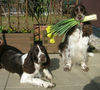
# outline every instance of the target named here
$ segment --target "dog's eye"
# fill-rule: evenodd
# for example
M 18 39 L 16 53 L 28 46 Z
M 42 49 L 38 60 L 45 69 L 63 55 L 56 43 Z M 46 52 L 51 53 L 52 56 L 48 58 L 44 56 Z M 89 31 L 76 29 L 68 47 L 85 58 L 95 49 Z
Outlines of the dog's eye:
M 82 13 L 84 11 L 82 7 L 80 10 Z
M 77 9 L 76 7 L 75 12 L 78 12 L 78 8 Z
M 43 51 L 43 48 L 40 49 Z
M 44 47 L 41 47 L 41 51 L 45 51 Z

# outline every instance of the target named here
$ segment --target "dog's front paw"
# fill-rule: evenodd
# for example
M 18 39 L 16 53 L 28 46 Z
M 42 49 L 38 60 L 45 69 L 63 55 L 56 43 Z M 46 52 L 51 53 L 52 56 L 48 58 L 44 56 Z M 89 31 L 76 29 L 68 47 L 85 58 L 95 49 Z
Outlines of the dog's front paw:
M 86 72 L 90 69 L 88 67 L 83 61 L 81 64 L 81 69 Z
M 44 69 L 43 72 L 44 72 L 44 76 L 49 80 L 52 80 L 53 78 L 53 77 L 49 70 L 48 69 Z
M 83 71 L 88 72 L 89 70 L 90 69 L 86 66 L 83 68 L 82 69 Z
M 65 73 L 66 71 L 70 71 L 71 70 L 71 66 L 70 65 L 66 65 L 64 68 Z
M 46 82 L 41 85 L 45 88 L 51 88 L 55 86 L 55 84 L 48 82 Z
M 53 76 L 51 74 L 45 77 L 49 80 L 52 80 L 53 78 Z

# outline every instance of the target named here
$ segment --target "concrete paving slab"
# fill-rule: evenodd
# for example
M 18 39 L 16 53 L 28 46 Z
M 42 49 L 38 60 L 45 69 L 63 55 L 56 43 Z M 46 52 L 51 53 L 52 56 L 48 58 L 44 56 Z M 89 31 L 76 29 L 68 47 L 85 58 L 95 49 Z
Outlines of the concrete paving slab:
M 55 83 L 56 83 L 56 87 L 52 88 L 52 90 L 100 90 L 100 53 L 96 53 L 94 57 L 90 57 L 89 59 L 89 63 L 88 63 L 90 70 L 87 72 L 82 71 L 80 67 L 81 66 L 75 65 L 73 66 L 71 71 L 69 72 L 64 72 L 63 69 L 63 62 L 59 56 L 58 54 L 50 54 L 51 61 L 51 65 L 49 69 L 50 69 L 54 77 L 55 78 L 51 81 Z M 7 85 L 5 89 L 6 90 L 48 90 L 41 87 L 35 86 L 27 84 L 20 84 L 20 77 L 16 74 L 14 74 L 10 73 L 10 74 Z M 8 72 L 4 70 L 0 70 L 0 90 L 4 90 L 5 85 L 7 81 L 8 74 L 9 74 Z
M 81 86 L 59 86 L 57 87 L 56 87 L 52 90 L 83 90 L 83 87 Z
M 88 62 L 89 66 L 95 66 L 100 65 L 100 53 L 95 53 L 93 57 L 89 57 L 89 64 Z
M 64 72 L 63 69 L 63 61 L 61 61 L 60 57 L 56 55 L 56 60 L 59 59 L 60 64 L 60 68 L 53 72 L 54 77 L 55 77 L 53 81 L 55 82 L 57 86 L 55 88 L 58 86 L 59 88 L 59 86 L 63 86 L 63 84 L 66 88 L 66 89 L 64 89 L 65 90 L 70 86 L 72 86 L 71 88 L 73 89 L 68 88 L 69 89 L 67 90 L 83 90 L 84 88 L 84 86 L 86 90 L 88 90 L 87 86 L 92 84 L 90 83 L 96 79 L 94 78 L 96 78 L 100 77 L 100 53 L 97 53 L 93 56 L 95 57 L 89 57 L 89 62 L 88 62 L 90 70 L 87 72 L 82 71 L 80 67 L 78 66 L 73 66 L 71 71 L 69 72 Z M 96 87 L 97 86 L 96 88 L 95 85 L 93 85 L 93 86 L 94 90 L 98 90 L 98 89 L 100 85 L 97 85 L 100 84 L 100 81 L 97 82 L 99 83 L 96 83 Z M 93 90 L 93 89 L 91 89 L 92 86 L 89 86 L 89 90 Z M 77 86 L 77 87 L 74 88 L 74 86 Z M 63 89 L 60 89 L 59 89 L 60 90 L 64 90 Z M 55 56 L 51 57 L 53 56 L 50 57 L 52 58 Z M 83 88 L 81 88 L 82 86 Z M 79 88 L 78 86 L 79 85 Z
M 90 81 L 91 80 L 87 77 L 90 77 L 84 74 L 86 73 L 75 71 L 77 72 L 73 72 L 73 70 L 70 72 L 60 72 L 60 75 L 58 71 L 58 74 L 56 71 L 55 75 L 56 75 L 53 81 L 58 85 L 69 85 L 67 86 L 72 85 L 84 85 L 89 83 Z M 79 75 L 79 73 L 80 73 L 80 74 Z
M 5 89 L 0 87 L 0 90 L 4 90 Z
M 0 90 L 3 88 L 5 88 L 5 87 L 8 77 L 9 72 L 5 71 L 7 70 L 1 69 L 0 70 Z
M 6 88 L 6 90 L 48 90 L 50 89 L 45 89 L 41 87 L 42 88 L 34 87 L 32 88 Z
M 10 73 L 10 75 L 6 88 L 24 88 L 22 87 L 27 88 L 28 87 L 29 88 L 33 88 L 33 86 L 29 84 L 22 84 L 20 83 L 20 79 L 19 75 Z

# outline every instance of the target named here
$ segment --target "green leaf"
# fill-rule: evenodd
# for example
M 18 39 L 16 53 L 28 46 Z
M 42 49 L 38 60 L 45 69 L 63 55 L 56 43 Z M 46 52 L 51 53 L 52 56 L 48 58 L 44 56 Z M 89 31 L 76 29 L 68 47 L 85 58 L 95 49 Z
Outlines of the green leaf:
M 51 33 L 56 34 L 60 36 L 63 34 L 68 32 L 71 28 L 79 23 L 80 22 L 76 21 L 73 17 L 72 19 L 69 19 L 61 21 L 56 24 L 52 26 L 51 31 Z

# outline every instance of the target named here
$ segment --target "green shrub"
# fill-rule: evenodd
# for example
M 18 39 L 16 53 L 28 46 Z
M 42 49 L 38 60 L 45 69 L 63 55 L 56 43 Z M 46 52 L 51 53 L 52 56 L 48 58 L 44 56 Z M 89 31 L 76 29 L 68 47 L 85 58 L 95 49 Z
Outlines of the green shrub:
M 0 33 L 2 33 L 4 28 L 3 26 L 0 26 Z

